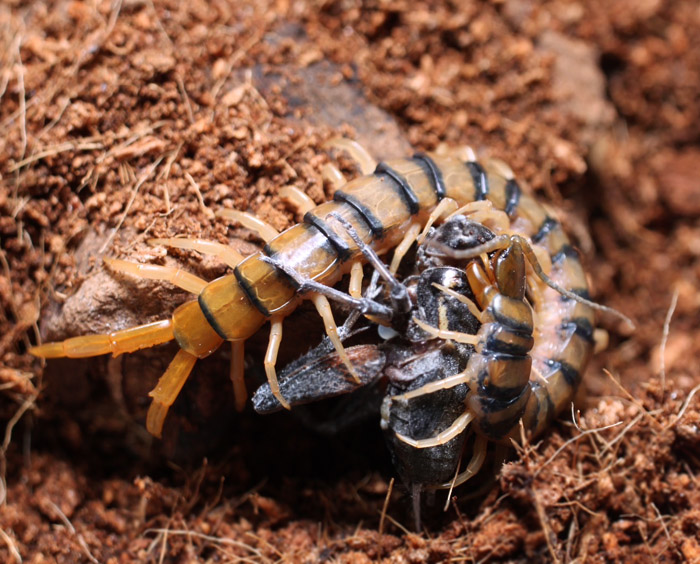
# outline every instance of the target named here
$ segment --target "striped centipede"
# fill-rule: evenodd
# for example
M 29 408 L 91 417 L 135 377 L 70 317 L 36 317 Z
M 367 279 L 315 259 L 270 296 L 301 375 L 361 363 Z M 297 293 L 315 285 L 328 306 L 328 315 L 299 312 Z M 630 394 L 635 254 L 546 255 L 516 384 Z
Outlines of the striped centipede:
M 594 320 L 585 275 L 575 249 L 569 243 L 559 222 L 530 196 L 522 192 L 507 164 L 492 159 L 480 164 L 469 149 L 464 159 L 444 154 L 422 154 L 377 164 L 358 145 L 341 143 L 359 162 L 364 174 L 336 190 L 333 200 L 316 206 L 304 193 L 292 191 L 286 195 L 304 212 L 304 221 L 280 233 L 252 215 L 227 209 L 219 213 L 257 231 L 266 243 L 263 250 L 244 258 L 228 246 L 197 239 L 158 239 L 150 242 L 194 250 L 218 257 L 234 271 L 210 282 L 175 268 L 105 259 L 107 266 L 114 271 L 170 282 L 197 295 L 197 299 L 181 304 L 169 319 L 105 334 L 83 336 L 33 347 L 29 352 L 43 358 L 69 357 L 78 358 L 111 353 L 115 356 L 175 340 L 180 349 L 152 391 L 146 424 L 149 433 L 160 437 L 168 410 L 174 402 L 198 359 L 209 356 L 226 341 L 232 342 L 232 377 L 237 407 L 241 408 L 247 398 L 244 380 L 243 343 L 268 321 L 272 324 L 264 364 L 271 392 L 283 407 L 290 408 L 279 388 L 275 366 L 284 320 L 304 298 L 312 301 L 342 362 L 358 383 L 359 378 L 340 340 L 328 298 L 346 301 L 368 315 L 387 316 L 387 307 L 361 297 L 363 266 L 368 257 L 360 248 L 365 245 L 379 256 L 394 249 L 390 272 L 395 272 L 408 249 L 435 223 L 459 210 L 478 220 L 497 209 L 507 221 L 502 230 L 520 234 L 532 242 L 543 279 L 558 290 L 544 289 L 535 311 L 538 320 L 533 357 L 544 382 L 532 395 L 542 395 L 558 409 L 573 395 L 571 381 L 578 381 L 593 348 L 587 332 Z M 350 274 L 349 297 L 335 290 L 332 286 L 346 273 Z M 529 427 L 537 431 L 547 423 L 536 418 Z M 586 329 L 577 321 L 586 319 Z

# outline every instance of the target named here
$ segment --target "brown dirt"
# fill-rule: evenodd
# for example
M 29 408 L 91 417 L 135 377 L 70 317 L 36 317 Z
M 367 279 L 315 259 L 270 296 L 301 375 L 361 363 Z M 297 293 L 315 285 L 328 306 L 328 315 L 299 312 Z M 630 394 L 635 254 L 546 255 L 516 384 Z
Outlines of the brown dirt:
M 694 0 L 630 2 L 451 2 L 391 1 L 257 2 L 125 0 L 89 2 L 3 2 L 0 10 L 0 411 L 6 430 L 0 453 L 0 560 L 10 562 L 375 561 L 590 561 L 595 562 L 700 561 L 700 401 L 700 316 L 700 12 Z M 207 278 L 221 273 L 221 267 L 192 253 L 159 251 L 144 244 L 149 237 L 184 234 L 227 242 L 244 252 L 255 248 L 251 234 L 212 218 L 212 210 L 223 207 L 252 210 L 281 229 L 296 219 L 275 195 L 280 187 L 293 183 L 320 202 L 329 194 L 320 177 L 326 138 L 354 134 L 382 157 L 448 144 L 470 143 L 479 153 L 505 158 L 530 190 L 556 205 L 584 255 L 597 300 L 629 314 L 638 323 L 635 331 L 604 315 L 599 323 L 610 332 L 610 346 L 589 368 L 575 425 L 562 421 L 540 443 L 523 447 L 485 498 L 460 498 L 420 536 L 402 529 L 410 521 L 399 486 L 393 490 L 382 532 L 378 524 L 392 473 L 376 424 L 332 438 L 320 438 L 290 418 L 232 414 L 225 352 L 201 363 L 170 418 L 164 444 L 152 442 L 141 426 L 147 393 L 174 351 L 166 347 L 111 361 L 100 359 L 42 365 L 25 352 L 39 336 L 56 338 L 161 319 L 187 296 L 161 284 L 143 284 L 107 275 L 99 259 L 105 255 L 181 265 Z M 248 348 L 251 364 L 259 363 L 264 333 Z M 678 300 L 665 342 L 662 329 L 674 294 Z M 300 343 L 286 338 L 287 358 L 299 352 Z

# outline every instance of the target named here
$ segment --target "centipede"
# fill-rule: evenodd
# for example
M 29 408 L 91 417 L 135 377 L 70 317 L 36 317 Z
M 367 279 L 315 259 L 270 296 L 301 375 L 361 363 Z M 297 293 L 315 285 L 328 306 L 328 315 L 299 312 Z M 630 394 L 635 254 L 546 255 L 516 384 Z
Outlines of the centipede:
M 327 337 L 355 384 L 362 384 L 359 374 L 343 344 L 329 301 L 336 301 L 367 317 L 390 325 L 411 309 L 394 302 L 388 305 L 362 295 L 364 264 L 393 250 L 392 260 L 386 268 L 392 277 L 410 248 L 448 218 L 461 214 L 476 222 L 488 222 L 496 235 L 482 245 L 461 251 L 443 240 L 439 251 L 457 262 L 482 255 L 487 266 L 504 253 L 527 257 L 522 268 L 489 266 L 472 271 L 470 282 L 482 307 L 477 312 L 484 326 L 498 325 L 488 338 L 514 341 L 481 346 L 477 337 L 417 320 L 421 330 L 441 340 L 466 339 L 483 361 L 486 380 L 477 376 L 478 397 L 453 425 L 461 426 L 475 418 L 483 437 L 502 438 L 511 431 L 510 420 L 522 419 L 526 428 L 537 435 L 571 401 L 593 350 L 594 309 L 608 309 L 590 301 L 587 279 L 577 250 L 571 244 L 554 213 L 521 189 L 511 169 L 502 161 L 492 158 L 479 162 L 471 149 L 425 153 L 376 163 L 360 145 L 343 139 L 336 146 L 352 154 L 363 174 L 345 184 L 338 169 L 330 171 L 337 185 L 332 200 L 317 205 L 300 190 L 289 189 L 283 195 L 303 212 L 303 221 L 280 233 L 250 213 L 224 209 L 216 214 L 255 230 L 265 242 L 263 249 L 245 258 L 229 246 L 204 240 L 173 238 L 150 240 L 151 244 L 190 249 L 219 258 L 232 271 L 210 282 L 178 268 L 105 258 L 106 266 L 117 273 L 169 282 L 192 293 L 196 297 L 176 308 L 169 319 L 103 334 L 85 335 L 31 347 L 30 354 L 47 359 L 62 357 L 81 358 L 107 354 L 115 356 L 174 341 L 180 348 L 153 390 L 145 424 L 151 434 L 160 438 L 169 408 L 173 405 L 198 359 L 211 355 L 227 341 L 231 343 L 231 377 L 236 405 L 240 410 L 248 400 L 244 376 L 244 342 L 269 321 L 270 335 L 263 363 L 269 391 L 282 408 L 292 408 L 279 386 L 276 364 L 285 319 L 304 299 L 312 302 L 322 319 Z M 517 409 L 496 408 L 512 387 L 520 387 Z M 341 292 L 333 286 L 349 273 L 348 292 Z M 505 358 L 512 346 L 523 360 L 514 370 L 516 362 Z M 494 411 L 508 417 L 508 422 L 488 431 L 495 424 Z M 396 435 L 403 445 L 422 440 Z M 488 306 L 495 288 L 500 306 Z M 449 389 L 451 383 L 441 376 L 437 385 Z M 523 297 L 522 286 L 527 285 L 532 304 Z M 417 444 L 424 449 L 444 437 Z M 418 396 L 430 393 L 430 389 L 408 392 Z M 509 278 L 515 268 L 517 281 L 508 283 Z M 528 328 L 533 342 L 527 348 Z M 523 325 L 510 328 L 509 321 Z

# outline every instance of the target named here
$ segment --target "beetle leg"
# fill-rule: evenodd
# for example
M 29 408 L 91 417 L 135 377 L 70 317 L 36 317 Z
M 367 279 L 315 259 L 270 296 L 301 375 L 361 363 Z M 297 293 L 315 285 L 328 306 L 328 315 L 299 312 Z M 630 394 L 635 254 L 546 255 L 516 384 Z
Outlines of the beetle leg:
M 368 175 L 373 173 L 377 165 L 376 161 L 363 146 L 356 141 L 346 138 L 335 138 L 328 141 L 324 146 L 328 148 L 347 152 L 357 163 L 363 175 Z
M 165 372 L 160 378 L 156 386 L 149 394 L 153 399 L 148 411 L 146 425 L 149 432 L 160 439 L 165 418 L 169 409 L 182 389 L 197 360 L 197 357 L 183 350 L 179 350 Z
M 426 439 L 414 439 L 396 432 L 395 434 L 399 440 L 415 448 L 421 449 L 428 448 L 433 448 L 445 444 L 458 436 L 467 429 L 468 426 L 475 417 L 473 413 L 466 412 L 461 415 L 446 429 L 434 436 Z
M 259 259 L 274 266 L 287 275 L 296 282 L 299 294 L 313 293 L 321 295 L 331 299 L 353 311 L 358 311 L 364 315 L 371 315 L 386 320 L 390 320 L 392 316 L 392 311 L 389 307 L 365 297 L 355 298 L 348 294 L 329 286 L 327 286 L 316 281 L 303 278 L 293 269 L 270 257 L 263 255 Z
M 421 227 L 420 223 L 413 223 L 408 229 L 402 240 L 395 249 L 389 269 L 392 274 L 396 273 L 399 267 L 401 261 L 411 246 L 416 240 L 421 231 Z
M 244 258 L 238 251 L 227 245 L 212 241 L 195 238 L 154 238 L 147 241 L 151 246 L 162 245 L 177 248 L 197 251 L 203 254 L 216 257 L 231 268 L 235 268 Z
M 74 337 L 58 342 L 51 342 L 29 348 L 30 354 L 44 358 L 82 358 L 111 353 L 116 356 L 167 342 L 174 338 L 172 320 L 163 320 L 106 334 L 99 334 Z
M 305 193 L 295 186 L 289 185 L 281 188 L 278 194 L 281 199 L 295 207 L 299 214 L 303 215 L 309 211 L 316 207 L 316 205 L 312 199 Z
M 105 257 L 103 260 L 109 269 L 117 272 L 131 275 L 142 278 L 156 280 L 165 281 L 192 293 L 198 295 L 208 283 L 208 282 L 178 267 L 165 266 L 142 263 L 138 263 Z
M 264 362 L 264 366 L 266 374 L 271 391 L 274 396 L 286 410 L 292 409 L 290 405 L 283 397 L 280 391 L 275 366 L 282 337 L 282 317 L 273 317 L 271 320 L 270 336 Z
M 235 407 L 238 412 L 243 411 L 247 398 L 247 391 L 244 376 L 244 341 L 231 341 L 231 354 L 230 377 L 233 386 Z
M 230 209 L 221 209 L 216 212 L 216 216 L 232 220 L 240 224 L 244 227 L 253 231 L 267 244 L 280 233 L 268 223 L 264 221 L 252 214 Z
M 349 222 L 336 213 L 332 213 L 328 215 L 339 222 L 350 236 L 368 261 L 374 268 L 376 273 L 383 278 L 390 288 L 390 294 L 393 304 L 392 310 L 402 313 L 408 312 L 411 306 L 410 299 L 406 286 L 399 282 L 394 275 L 379 258 L 376 252 L 362 240 L 357 232 Z

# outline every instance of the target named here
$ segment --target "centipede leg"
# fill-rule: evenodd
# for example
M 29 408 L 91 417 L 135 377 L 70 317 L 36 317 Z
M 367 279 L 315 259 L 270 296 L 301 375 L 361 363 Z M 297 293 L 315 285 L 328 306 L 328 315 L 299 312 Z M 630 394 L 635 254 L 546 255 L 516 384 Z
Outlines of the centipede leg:
M 340 358 L 347 368 L 355 381 L 359 384 L 361 384 L 360 378 L 350 360 L 338 334 L 338 329 L 334 319 L 330 304 L 325 296 L 320 294 L 316 294 L 311 298 L 319 314 L 323 320 L 326 333 L 333 344 Z
M 290 185 L 291 186 L 286 186 L 280 189 L 279 193 L 279 197 L 296 208 L 297 212 L 303 215 L 317 206 L 310 197 L 298 188 Z
M 159 380 L 156 386 L 149 394 L 153 399 L 148 411 L 146 425 L 149 432 L 158 438 L 162 437 L 162 428 L 169 409 L 179 394 L 197 361 L 197 357 L 183 350 L 179 350 L 165 372 Z
M 147 242 L 153 246 L 162 245 L 175 248 L 190 250 L 194 250 L 203 254 L 215 257 L 231 268 L 235 268 L 244 258 L 240 253 L 231 247 L 217 242 L 194 238 L 181 238 L 157 238 L 151 239 Z
M 430 325 L 415 317 L 412 319 L 420 328 L 432 336 L 446 341 L 451 340 L 459 343 L 468 344 L 476 346 L 479 342 L 479 338 L 475 335 L 458 331 L 444 330 Z
M 465 371 L 431 382 L 413 390 L 391 397 L 392 401 L 407 401 L 421 396 L 430 394 L 438 391 L 452 388 L 462 384 L 466 384 L 472 387 L 475 383 L 476 378 Z
M 421 230 L 421 225 L 418 223 L 413 223 L 408 229 L 402 240 L 396 248 L 389 269 L 392 274 L 396 274 L 400 265 L 401 261 L 412 245 L 416 240 Z
M 461 473 L 456 475 L 454 479 L 450 482 L 435 487 L 438 489 L 451 489 L 461 485 L 477 474 L 482 467 L 486 457 L 488 440 L 481 435 L 477 435 L 474 442 L 473 449 L 473 455 L 465 470 Z
M 367 175 L 373 173 L 377 166 L 377 162 L 369 153 L 365 148 L 356 141 L 345 138 L 334 138 L 326 143 L 326 147 L 347 152 L 357 163 L 363 175 Z
M 146 279 L 165 281 L 192 293 L 198 295 L 207 284 L 206 281 L 178 267 L 174 267 L 132 262 L 118 259 L 104 258 L 104 262 L 110 270 Z
M 358 261 L 352 264 L 350 275 L 350 280 L 349 285 L 348 292 L 353 298 L 360 299 L 362 296 L 362 283 L 364 275 L 363 267 L 361 263 Z
M 446 429 L 441 432 L 436 436 L 425 439 L 413 439 L 397 432 L 395 434 L 399 440 L 417 449 L 433 448 L 445 444 L 458 436 L 466 430 L 468 426 L 474 418 L 474 414 L 470 412 L 466 412 L 461 415 Z
M 420 234 L 417 239 L 418 244 L 421 244 L 425 238 L 428 232 L 435 222 L 452 215 L 459 209 L 459 204 L 453 199 L 447 197 L 441 200 L 429 216 L 425 226 L 423 230 Z
M 252 214 L 235 210 L 227 209 L 223 209 L 216 212 L 216 216 L 232 220 L 240 224 L 244 227 L 253 231 L 264 241 L 267 243 L 277 236 L 280 233 L 268 223 L 264 221 Z
M 445 143 L 440 143 L 434 151 L 436 155 L 455 158 L 463 162 L 476 162 L 476 154 L 472 147 L 467 145 L 463 145 L 456 147 L 451 146 Z
M 247 392 L 244 375 L 245 366 L 244 365 L 244 341 L 231 341 L 231 354 L 230 377 L 233 386 L 235 407 L 238 412 L 243 412 L 247 398 Z
M 322 168 L 322 178 L 326 181 L 332 185 L 334 193 L 335 192 L 347 183 L 347 181 L 345 177 L 339 169 L 334 165 L 330 163 L 325 163 Z
M 466 215 L 472 220 L 482 224 L 499 233 L 504 233 L 510 231 L 510 218 L 505 212 L 494 207 L 492 203 L 488 200 L 479 200 L 481 201 L 470 202 L 456 209 L 447 215 L 446 221 L 457 215 Z
M 264 366 L 266 374 L 271 391 L 274 396 L 286 410 L 292 409 L 290 404 L 285 400 L 280 391 L 275 367 L 280 344 L 282 339 L 282 317 L 273 317 L 271 320 L 270 336 L 264 362 Z

